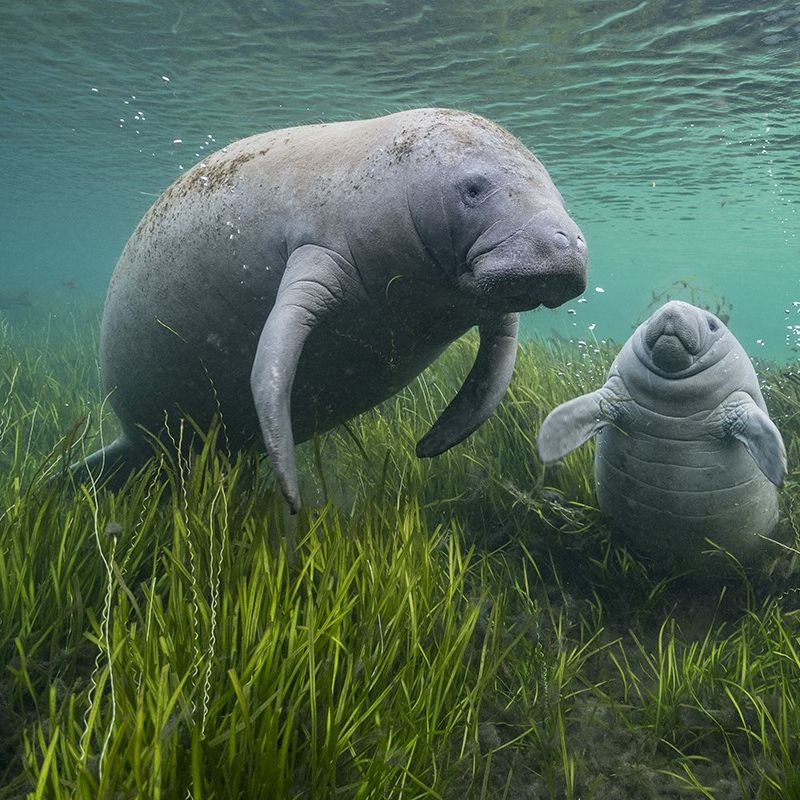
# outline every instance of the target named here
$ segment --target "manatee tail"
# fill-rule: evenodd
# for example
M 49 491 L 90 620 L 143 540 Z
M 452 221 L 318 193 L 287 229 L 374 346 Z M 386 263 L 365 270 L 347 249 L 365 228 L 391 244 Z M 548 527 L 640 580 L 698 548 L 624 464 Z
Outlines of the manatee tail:
M 144 464 L 151 455 L 143 443 L 133 440 L 123 433 L 110 444 L 88 456 L 85 460 L 77 462 L 69 466 L 69 474 L 76 484 L 88 483 L 115 491 L 121 488 L 127 478 L 137 469 Z

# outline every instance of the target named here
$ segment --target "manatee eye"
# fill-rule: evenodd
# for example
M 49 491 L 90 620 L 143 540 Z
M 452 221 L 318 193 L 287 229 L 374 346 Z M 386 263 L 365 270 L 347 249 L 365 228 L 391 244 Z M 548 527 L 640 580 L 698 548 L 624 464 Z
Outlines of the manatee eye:
M 708 326 L 710 331 L 713 332 L 717 331 L 718 327 L 717 323 L 714 319 L 710 318 L 708 320 Z
M 461 181 L 459 188 L 462 199 L 467 206 L 474 207 L 484 200 L 491 186 L 489 180 L 481 175 L 471 175 Z

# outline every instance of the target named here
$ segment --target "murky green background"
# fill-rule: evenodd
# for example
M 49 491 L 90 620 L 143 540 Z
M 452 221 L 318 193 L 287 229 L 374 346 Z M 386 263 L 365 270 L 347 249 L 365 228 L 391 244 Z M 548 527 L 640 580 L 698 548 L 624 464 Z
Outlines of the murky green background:
M 544 161 L 589 240 L 591 274 L 584 302 L 527 315 L 526 331 L 582 339 L 625 338 L 663 292 L 729 311 L 731 327 L 751 354 L 796 361 L 800 327 L 800 4 L 793 2 L 626 0 L 439 1 L 293 0 L 201 3 L 118 0 L 5 0 L 0 7 L 0 299 L 29 289 L 33 306 L 0 310 L 7 318 L 41 321 L 77 306 L 100 306 L 115 260 L 145 209 L 180 171 L 229 141 L 261 130 L 310 122 L 358 118 L 423 105 L 456 106 L 488 115 L 510 128 Z

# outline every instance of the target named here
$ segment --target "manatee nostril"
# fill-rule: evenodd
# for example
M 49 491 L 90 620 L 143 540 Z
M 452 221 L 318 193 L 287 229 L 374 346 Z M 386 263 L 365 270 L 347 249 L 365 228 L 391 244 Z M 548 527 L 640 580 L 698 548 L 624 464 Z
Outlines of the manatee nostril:
M 586 250 L 586 245 L 585 241 L 581 235 L 578 235 L 576 241 L 576 249 L 582 252 Z
M 557 247 L 562 248 L 566 248 L 570 247 L 570 240 L 567 234 L 561 231 L 556 231 L 553 237 L 553 242 Z

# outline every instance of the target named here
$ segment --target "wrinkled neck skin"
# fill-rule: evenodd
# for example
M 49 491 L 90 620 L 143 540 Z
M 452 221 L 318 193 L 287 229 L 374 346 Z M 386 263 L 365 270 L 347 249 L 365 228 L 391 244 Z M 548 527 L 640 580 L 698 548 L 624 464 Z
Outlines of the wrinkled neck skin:
M 734 336 L 725 327 L 713 334 L 708 333 L 687 368 L 673 372 L 666 372 L 654 364 L 646 339 L 646 322 L 638 328 L 622 349 L 612 365 L 609 377 L 616 376 L 622 380 L 630 396 L 638 405 L 664 415 L 681 417 L 714 409 L 734 391 L 746 391 L 761 408 L 765 408 L 758 382 L 748 356 Z

